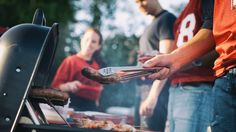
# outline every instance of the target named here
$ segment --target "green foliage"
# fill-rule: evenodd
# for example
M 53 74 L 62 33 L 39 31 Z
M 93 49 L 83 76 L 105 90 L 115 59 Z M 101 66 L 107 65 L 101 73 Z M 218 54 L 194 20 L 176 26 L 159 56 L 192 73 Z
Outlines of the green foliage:
M 79 22 L 86 24 L 84 25 L 95 27 L 99 29 L 103 26 L 102 23 L 105 19 L 112 19 L 113 17 L 113 15 L 116 10 L 116 0 L 95 0 L 91 1 L 83 0 L 73 0 L 76 9 L 80 9 L 78 11 L 82 10 L 87 12 L 86 13 L 90 16 L 91 16 L 91 20 L 82 20 Z
M 46 15 L 47 25 L 51 25 L 55 22 L 57 22 L 63 25 L 67 24 L 68 21 L 74 21 L 74 11 L 70 2 L 71 1 L 65 0 L 0 0 L 0 14 L 1 18 L 0 22 L 0 26 L 11 27 L 17 24 L 22 23 L 29 23 L 32 21 L 32 17 L 36 9 L 39 8 L 43 9 L 43 10 Z
M 136 65 L 137 54 L 138 46 L 138 38 L 135 36 L 128 37 L 123 34 L 116 34 L 114 37 L 106 39 L 103 45 L 102 53 L 102 57 L 103 57 L 105 62 L 111 66 L 123 66 L 132 65 Z
M 180 4 L 176 6 L 177 5 L 171 5 L 171 7 L 174 11 L 174 13 L 178 16 L 182 11 L 185 7 L 187 3 L 185 2 L 184 2 Z

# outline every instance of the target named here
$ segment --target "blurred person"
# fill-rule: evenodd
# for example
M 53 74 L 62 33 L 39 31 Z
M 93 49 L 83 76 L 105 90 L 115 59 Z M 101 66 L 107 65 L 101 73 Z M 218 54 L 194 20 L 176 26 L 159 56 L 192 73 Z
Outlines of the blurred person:
M 134 0 L 142 13 L 149 15 L 153 18 L 152 22 L 146 27 L 140 39 L 139 44 L 140 48 L 139 55 L 144 56 L 148 54 L 151 55 L 153 51 L 157 51 L 161 53 L 168 53 L 172 51 L 174 37 L 173 32 L 173 27 L 176 17 L 172 14 L 162 8 L 157 0 Z M 138 95 L 136 95 L 138 100 L 136 107 L 136 113 L 135 117 L 137 122 L 136 125 L 139 125 L 140 120 L 138 120 L 139 114 L 142 116 L 145 116 L 145 123 L 147 124 L 148 130 L 160 131 L 164 131 L 167 114 L 168 90 L 169 84 L 166 79 L 162 81 L 156 80 L 154 82 L 150 80 L 138 80 L 136 89 Z M 162 87 L 165 87 L 161 94 L 160 90 L 158 90 Z M 148 91 L 151 87 L 151 92 Z M 158 96 L 160 98 L 154 98 Z M 143 122 L 141 120 L 141 125 Z
M 102 60 L 97 60 L 94 58 L 99 56 L 99 50 L 101 49 L 102 39 L 102 35 L 97 29 L 93 28 L 88 28 L 85 32 L 82 38 L 80 43 L 81 49 L 77 54 L 69 56 L 70 57 L 65 58 L 61 64 L 60 65 L 52 82 L 52 87 L 60 90 L 63 91 L 70 93 L 70 98 L 71 103 L 68 105 L 72 108 L 77 111 L 85 111 L 90 110 L 88 111 L 98 110 L 98 104 L 101 93 L 102 89 L 103 91 L 103 86 L 100 84 L 85 77 L 81 74 L 81 70 L 85 67 L 91 67 L 95 69 L 100 69 L 99 62 L 97 62 Z
M 169 54 L 162 55 L 158 55 L 150 59 L 144 63 L 143 67 L 166 66 L 162 70 L 148 77 L 158 79 L 163 79 L 173 74 L 184 66 L 188 63 L 197 58 L 203 55 L 213 49 L 217 51 L 219 55 L 214 64 L 213 68 L 217 77 L 214 83 L 212 94 L 213 94 L 213 119 L 211 124 L 212 132 L 235 132 L 236 130 L 236 76 L 236 49 L 235 51 L 236 43 L 235 35 L 236 33 L 236 2 L 232 0 L 203 0 L 203 16 L 204 22 L 202 27 L 195 36 L 181 47 Z M 205 28 L 210 27 L 212 28 Z

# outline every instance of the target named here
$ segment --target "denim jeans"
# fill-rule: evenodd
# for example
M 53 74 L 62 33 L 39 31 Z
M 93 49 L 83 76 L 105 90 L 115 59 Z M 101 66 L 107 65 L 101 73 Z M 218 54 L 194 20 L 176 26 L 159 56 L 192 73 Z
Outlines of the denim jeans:
M 207 127 L 211 125 L 210 124 L 212 117 L 212 90 L 213 84 L 209 83 L 188 83 L 184 84 L 177 84 L 176 86 L 172 86 L 169 90 L 169 96 L 168 113 L 168 117 L 170 129 L 170 132 L 207 132 Z
M 229 73 L 224 76 L 217 79 L 216 80 L 213 88 L 214 104 L 213 109 L 214 107 L 214 112 L 212 126 L 212 132 L 236 132 L 236 74 L 231 74 Z

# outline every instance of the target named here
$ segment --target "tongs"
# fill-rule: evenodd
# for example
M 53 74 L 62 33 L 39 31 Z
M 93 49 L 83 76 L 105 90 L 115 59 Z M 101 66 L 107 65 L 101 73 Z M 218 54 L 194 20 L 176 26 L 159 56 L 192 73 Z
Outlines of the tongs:
M 141 66 L 122 66 L 120 67 L 106 67 L 98 70 L 98 71 L 102 76 L 107 77 L 105 76 L 118 75 L 120 77 L 119 81 L 124 81 L 129 80 L 135 78 L 146 76 L 150 75 L 156 72 L 157 72 L 163 68 L 161 67 L 155 67 L 149 68 L 145 68 Z

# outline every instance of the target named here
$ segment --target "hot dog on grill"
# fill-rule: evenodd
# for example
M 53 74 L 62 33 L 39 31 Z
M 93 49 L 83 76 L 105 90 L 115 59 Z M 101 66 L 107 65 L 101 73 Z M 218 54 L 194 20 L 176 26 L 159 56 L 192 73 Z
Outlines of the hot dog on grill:
M 118 82 L 120 81 L 120 76 L 119 76 L 116 74 L 111 75 L 107 76 L 105 76 L 101 75 L 98 71 L 90 67 L 85 67 L 87 68 L 82 69 L 82 75 L 83 75 L 88 78 L 97 82 L 104 84 L 106 84 Z
M 60 91 L 55 89 L 49 88 L 33 88 L 30 93 L 30 97 L 37 98 L 46 98 L 50 100 L 58 100 L 67 101 L 69 97 L 69 94 L 65 92 Z

